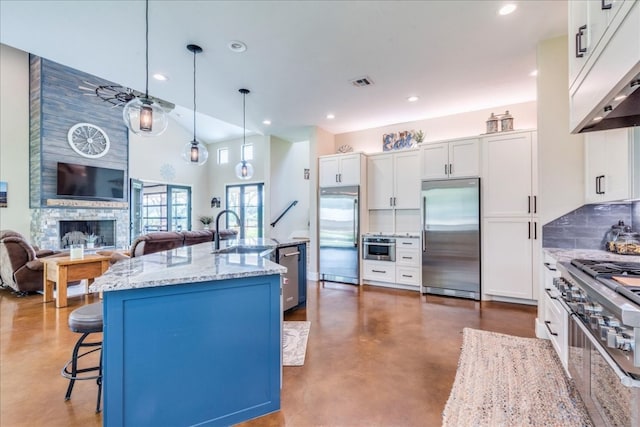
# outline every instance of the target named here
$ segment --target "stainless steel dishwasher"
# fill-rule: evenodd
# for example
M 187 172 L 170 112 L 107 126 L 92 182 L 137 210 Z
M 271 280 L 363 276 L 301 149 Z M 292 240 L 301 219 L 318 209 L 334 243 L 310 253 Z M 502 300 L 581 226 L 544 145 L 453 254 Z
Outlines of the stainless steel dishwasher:
M 277 263 L 287 268 L 287 273 L 284 274 L 282 279 L 283 285 L 283 310 L 287 310 L 298 305 L 299 297 L 299 270 L 300 252 L 297 246 L 277 248 Z

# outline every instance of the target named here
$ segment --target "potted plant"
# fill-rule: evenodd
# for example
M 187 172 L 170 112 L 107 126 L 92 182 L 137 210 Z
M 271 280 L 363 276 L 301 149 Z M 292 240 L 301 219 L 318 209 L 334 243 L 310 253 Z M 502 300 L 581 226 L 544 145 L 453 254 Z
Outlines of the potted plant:
M 210 224 L 214 221 L 214 218 L 211 216 L 201 216 L 199 219 L 200 222 L 204 225 L 204 229 L 207 230 L 210 228 Z
M 85 237 L 86 242 L 86 246 L 89 250 L 89 248 L 94 248 L 95 246 L 95 242 L 98 240 L 99 236 L 92 233 Z

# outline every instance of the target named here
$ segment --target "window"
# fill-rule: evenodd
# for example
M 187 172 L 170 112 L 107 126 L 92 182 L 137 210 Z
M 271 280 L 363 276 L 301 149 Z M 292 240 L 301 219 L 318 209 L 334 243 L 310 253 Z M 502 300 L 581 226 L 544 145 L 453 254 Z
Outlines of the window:
M 240 157 L 247 161 L 253 160 L 253 144 L 244 144 L 242 147 L 242 153 L 243 157 Z
M 217 151 L 217 160 L 218 164 L 227 164 L 229 161 L 229 151 L 227 147 L 222 147 L 224 148 L 219 148 Z
M 263 183 L 258 184 L 250 184 L 227 186 L 226 193 L 226 208 L 238 213 L 242 221 L 240 229 L 239 238 L 243 239 L 248 238 L 263 238 Z M 236 220 L 234 216 L 226 214 L 226 228 L 235 228 Z
M 190 187 L 177 186 L 160 184 L 144 185 L 142 200 L 142 233 L 146 233 L 156 231 L 182 231 L 191 229 L 191 191 Z

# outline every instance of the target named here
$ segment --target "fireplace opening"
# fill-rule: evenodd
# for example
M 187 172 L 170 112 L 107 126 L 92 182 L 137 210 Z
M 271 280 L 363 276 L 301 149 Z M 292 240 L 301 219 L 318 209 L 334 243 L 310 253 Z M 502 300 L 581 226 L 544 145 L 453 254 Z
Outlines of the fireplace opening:
M 69 247 L 72 244 L 82 244 L 88 247 L 115 247 L 116 235 L 116 220 L 74 220 L 70 221 L 62 220 L 58 222 L 58 228 L 60 240 L 60 248 L 64 249 Z

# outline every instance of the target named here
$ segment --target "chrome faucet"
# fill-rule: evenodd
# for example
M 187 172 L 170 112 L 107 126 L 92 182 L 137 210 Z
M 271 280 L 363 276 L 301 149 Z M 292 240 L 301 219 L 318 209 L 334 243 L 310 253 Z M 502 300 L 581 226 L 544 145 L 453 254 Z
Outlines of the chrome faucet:
M 215 239 L 214 238 L 215 246 L 215 250 L 219 250 L 220 248 L 220 241 L 219 224 L 219 220 L 221 216 L 225 213 L 231 213 L 237 218 L 239 226 L 241 224 L 241 220 L 239 216 L 235 212 L 231 210 L 225 209 L 220 212 L 216 217 L 215 224 L 216 222 Z

